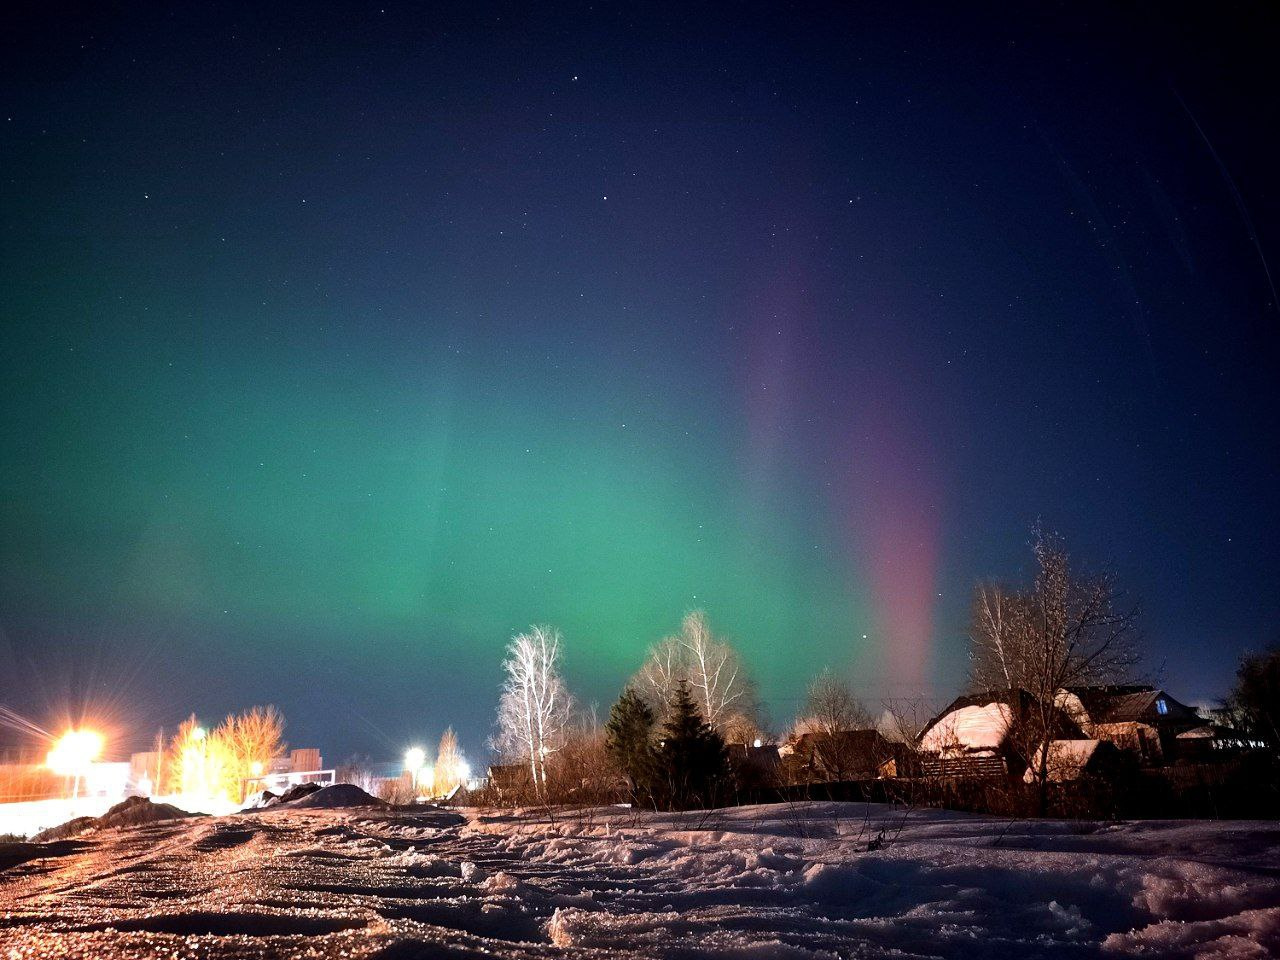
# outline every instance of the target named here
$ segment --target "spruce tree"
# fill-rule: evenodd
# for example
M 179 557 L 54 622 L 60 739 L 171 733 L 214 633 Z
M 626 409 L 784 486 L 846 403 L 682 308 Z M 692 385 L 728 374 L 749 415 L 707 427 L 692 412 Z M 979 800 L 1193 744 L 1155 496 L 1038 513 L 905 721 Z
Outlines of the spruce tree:
M 612 708 L 605 726 L 607 753 L 615 766 L 630 782 L 633 803 L 653 804 L 658 767 L 652 740 L 655 718 L 652 710 L 631 687 L 627 687 Z
M 704 719 L 690 693 L 687 683 L 681 679 L 670 703 L 658 755 L 668 790 L 667 802 L 676 809 L 714 806 L 727 785 L 728 769 L 727 749 L 723 738 Z

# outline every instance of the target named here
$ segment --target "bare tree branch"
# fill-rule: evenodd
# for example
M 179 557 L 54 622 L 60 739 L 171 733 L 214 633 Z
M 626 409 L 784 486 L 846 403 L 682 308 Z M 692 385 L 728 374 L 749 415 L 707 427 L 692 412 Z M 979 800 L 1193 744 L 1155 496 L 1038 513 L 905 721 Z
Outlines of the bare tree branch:
M 682 680 L 688 681 L 691 694 L 706 720 L 722 734 L 756 728 L 757 709 L 754 687 L 737 652 L 727 641 L 714 635 L 704 612 L 695 610 L 685 617 L 679 634 L 665 638 L 651 648 L 645 663 L 631 682 L 659 716 L 664 712 L 678 683 Z
M 534 787 L 541 795 L 546 789 L 548 757 L 561 748 L 565 741 L 572 711 L 572 701 L 560 673 L 561 634 L 552 627 L 534 626 L 529 632 L 517 635 L 511 639 L 503 666 L 506 676 L 499 705 L 498 732 L 493 744 L 501 755 L 528 763 Z

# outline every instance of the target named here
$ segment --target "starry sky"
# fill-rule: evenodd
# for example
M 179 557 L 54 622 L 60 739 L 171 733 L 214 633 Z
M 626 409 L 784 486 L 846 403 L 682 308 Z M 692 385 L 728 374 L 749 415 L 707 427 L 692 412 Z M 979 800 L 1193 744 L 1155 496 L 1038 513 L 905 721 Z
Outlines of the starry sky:
M 650 644 L 699 606 L 747 657 L 774 726 L 786 724 L 813 673 L 829 666 L 868 698 L 954 695 L 964 682 L 968 598 L 978 578 L 1027 576 L 1029 527 L 1038 518 L 1064 535 L 1082 566 L 1112 572 L 1141 613 L 1151 675 L 1188 702 L 1222 695 L 1241 652 L 1275 641 L 1280 618 L 1275 393 L 1280 364 L 1274 268 L 1280 269 L 1278 16 L 1266 5 L 1036 4 L 1034 10 L 904 3 L 829 5 L 349 4 L 38 4 L 7 15 L 0 81 L 0 702 L 50 726 L 58 715 L 112 717 L 120 750 L 195 711 L 208 720 L 259 701 L 282 708 L 293 743 L 387 759 L 455 724 L 472 756 L 490 734 L 505 640 L 535 621 L 565 631 L 567 679 L 581 701 L 607 708 Z

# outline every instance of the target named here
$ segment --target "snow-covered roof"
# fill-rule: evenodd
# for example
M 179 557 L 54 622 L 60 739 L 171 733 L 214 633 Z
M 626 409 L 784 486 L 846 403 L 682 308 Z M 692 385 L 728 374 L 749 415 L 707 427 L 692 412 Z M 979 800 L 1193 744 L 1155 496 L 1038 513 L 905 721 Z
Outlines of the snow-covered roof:
M 1239 739 L 1242 735 L 1238 731 L 1225 726 L 1214 724 L 1205 724 L 1177 734 L 1177 739 Z
M 944 714 L 922 736 L 920 746 L 922 751 L 939 754 L 962 752 L 969 753 L 998 750 L 1007 735 L 1012 719 L 1012 712 L 1008 704 L 996 701 L 983 704 L 970 704 Z
M 1197 720 L 1195 711 L 1175 699 L 1164 691 L 1148 686 L 1129 685 L 1120 686 L 1073 687 L 1059 692 L 1057 699 L 1058 705 L 1083 722 L 1100 723 L 1179 721 Z M 1078 709 L 1083 709 L 1084 716 L 1078 717 Z
M 1048 779 L 1055 782 L 1075 780 L 1081 775 L 1100 747 L 1102 740 L 1053 740 L 1049 745 L 1047 769 Z M 1037 763 L 1030 766 L 1024 774 L 1024 782 L 1035 782 Z M 1043 749 L 1043 745 L 1037 753 L 1037 761 Z

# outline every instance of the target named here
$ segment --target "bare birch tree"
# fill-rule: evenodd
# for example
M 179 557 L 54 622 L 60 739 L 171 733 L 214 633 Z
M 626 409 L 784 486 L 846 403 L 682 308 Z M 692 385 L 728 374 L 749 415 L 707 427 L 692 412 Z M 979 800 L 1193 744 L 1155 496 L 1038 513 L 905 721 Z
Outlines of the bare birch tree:
M 872 714 L 857 697 L 849 685 L 825 669 L 810 685 L 802 714 L 797 720 L 792 731 L 798 736 L 808 733 L 830 734 L 872 728 L 875 724 Z
M 651 648 L 645 663 L 632 682 L 658 715 L 664 714 L 680 680 L 687 681 L 692 696 L 704 718 L 718 731 L 754 728 L 757 710 L 754 687 L 738 653 L 727 641 L 714 635 L 704 611 L 693 611 L 684 618 L 680 633 L 663 639 Z
M 561 635 L 558 630 L 545 626 L 533 626 L 529 632 L 514 636 L 508 646 L 503 668 L 506 674 L 499 706 L 498 728 L 493 744 L 502 755 L 528 763 L 534 788 L 540 796 L 544 795 L 547 781 L 547 761 L 564 743 L 571 716 L 572 702 L 560 672 Z
M 688 674 L 684 645 L 676 637 L 667 637 L 650 647 L 645 661 L 630 683 L 653 711 L 656 717 L 660 717 L 665 713 L 667 705 L 680 680 Z
M 867 742 L 848 735 L 852 732 L 874 728 L 874 718 L 845 681 L 825 670 L 810 683 L 803 710 L 793 723 L 787 740 L 799 749 L 803 738 L 808 747 L 800 752 L 801 759 L 808 768 L 808 775 L 817 775 L 836 780 L 843 780 L 870 765 L 874 767 L 881 758 L 867 756 Z
M 1012 742 L 1033 770 L 1041 791 L 1041 808 L 1046 807 L 1050 752 L 1041 745 L 1063 734 L 1064 716 L 1056 703 L 1063 688 L 1122 682 L 1138 662 L 1135 640 L 1136 609 L 1118 610 L 1119 596 L 1109 576 L 1086 578 L 1072 574 L 1068 554 L 1058 538 L 1036 527 L 1033 544 L 1038 572 L 1030 589 L 1020 590 L 992 584 L 979 585 L 975 592 L 971 641 L 971 684 L 975 691 L 998 690 L 1014 691 L 1010 697 L 1013 716 Z M 1031 694 L 1024 707 L 1019 690 Z

